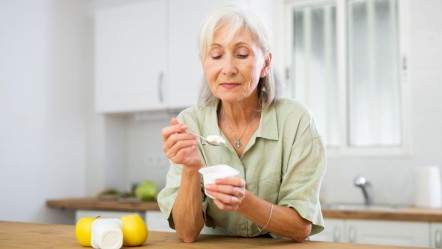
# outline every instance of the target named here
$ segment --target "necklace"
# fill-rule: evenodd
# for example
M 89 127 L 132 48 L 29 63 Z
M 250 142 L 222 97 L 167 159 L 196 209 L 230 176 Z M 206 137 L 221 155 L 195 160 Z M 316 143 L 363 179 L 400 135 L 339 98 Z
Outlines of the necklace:
M 242 132 L 240 136 L 238 137 L 234 130 L 233 130 L 231 126 L 230 121 L 227 116 L 221 108 L 222 115 L 226 118 L 228 126 L 229 129 L 237 142 L 236 143 L 236 147 L 239 148 L 242 146 L 241 139 L 245 132 L 248 128 L 253 120 L 255 116 L 256 115 L 252 115 L 252 116 L 244 130 Z

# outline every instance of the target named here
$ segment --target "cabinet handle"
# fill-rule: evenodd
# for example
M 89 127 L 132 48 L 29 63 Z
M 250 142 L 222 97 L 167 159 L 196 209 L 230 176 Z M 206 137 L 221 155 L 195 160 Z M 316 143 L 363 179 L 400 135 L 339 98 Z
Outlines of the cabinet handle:
M 441 239 L 441 232 L 440 230 L 436 230 L 435 235 L 435 247 L 438 248 L 442 248 Z
M 340 227 L 336 226 L 335 226 L 333 230 L 333 242 L 340 242 L 341 238 L 340 240 L 341 235 L 341 231 Z
M 352 226 L 350 226 L 349 229 L 349 242 L 351 243 L 355 243 L 356 241 L 356 229 Z
M 164 73 L 162 72 L 159 73 L 157 89 L 158 89 L 158 95 L 160 103 L 163 103 L 164 99 L 163 94 L 163 85 Z

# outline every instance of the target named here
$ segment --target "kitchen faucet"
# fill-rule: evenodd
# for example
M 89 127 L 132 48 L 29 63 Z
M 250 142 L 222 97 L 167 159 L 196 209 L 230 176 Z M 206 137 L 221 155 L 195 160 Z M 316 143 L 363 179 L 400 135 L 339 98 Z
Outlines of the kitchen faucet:
M 354 180 L 354 185 L 357 187 L 361 188 L 363 196 L 364 196 L 364 201 L 366 206 L 370 206 L 372 203 L 372 191 L 370 182 L 364 177 L 362 176 L 356 176 Z

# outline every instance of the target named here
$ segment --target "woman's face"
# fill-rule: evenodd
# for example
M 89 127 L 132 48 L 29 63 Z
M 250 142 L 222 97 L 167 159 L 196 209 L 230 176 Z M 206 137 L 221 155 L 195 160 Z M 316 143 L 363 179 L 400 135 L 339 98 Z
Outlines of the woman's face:
M 250 34 L 242 30 L 235 35 L 231 40 L 226 39 L 227 29 L 223 26 L 214 35 L 212 44 L 211 44 L 203 61 L 203 68 L 210 88 L 214 96 L 224 101 L 234 103 L 246 100 L 250 97 L 257 97 L 257 93 L 256 88 L 261 77 L 265 76 L 270 65 L 271 55 L 269 55 L 265 58 L 262 51 L 255 42 Z

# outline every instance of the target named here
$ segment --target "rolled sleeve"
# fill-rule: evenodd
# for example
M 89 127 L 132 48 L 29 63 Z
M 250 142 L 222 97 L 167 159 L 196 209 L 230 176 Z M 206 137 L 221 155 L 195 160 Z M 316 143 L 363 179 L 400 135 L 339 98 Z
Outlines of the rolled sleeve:
M 177 195 L 181 180 L 181 173 L 182 169 L 178 166 L 172 163 L 171 163 L 167 177 L 167 186 L 159 192 L 157 199 L 160 209 L 164 216 L 168 219 L 170 228 L 175 229 L 173 219 L 171 214 L 174 203 Z
M 319 198 L 321 184 L 326 168 L 326 159 L 324 146 L 321 139 L 317 133 L 312 121 L 310 121 L 303 138 L 298 139 L 303 142 L 297 142 L 293 144 L 288 162 L 283 174 L 279 195 L 278 204 L 293 208 L 298 212 L 300 216 L 313 223 L 311 235 L 321 232 L 324 228 L 324 225 Z

